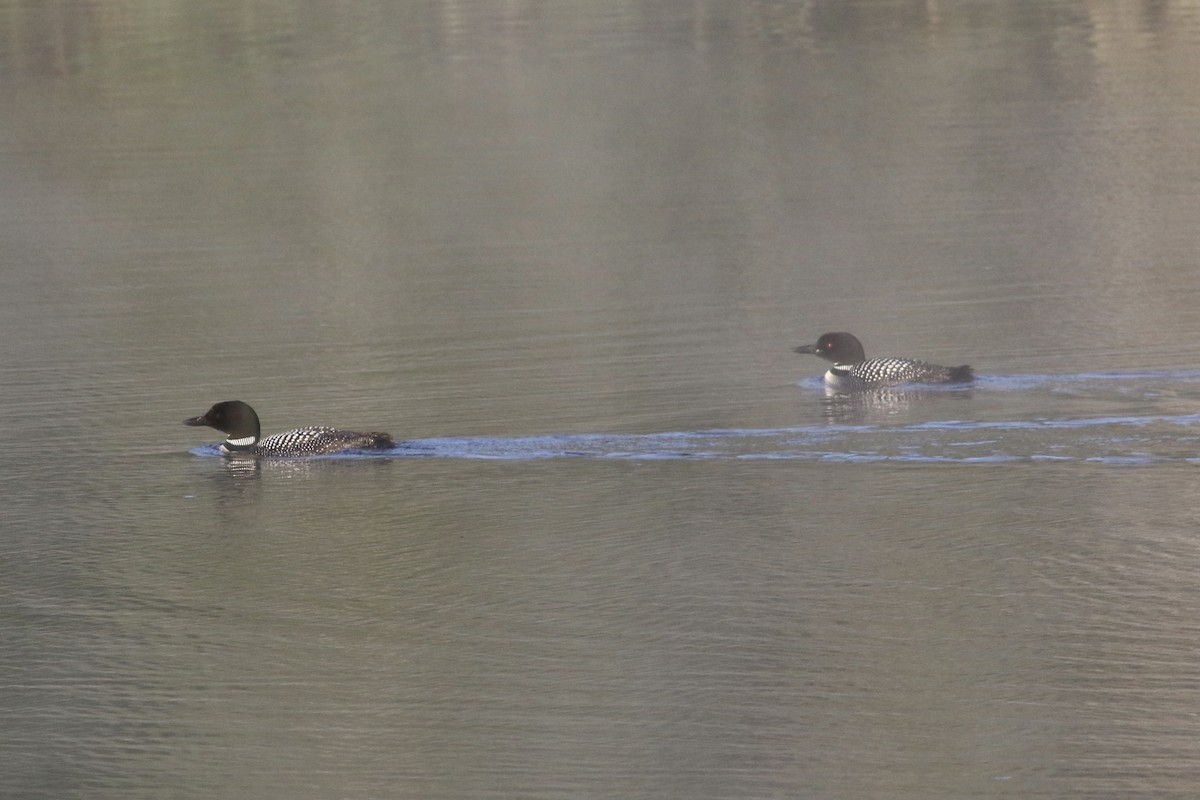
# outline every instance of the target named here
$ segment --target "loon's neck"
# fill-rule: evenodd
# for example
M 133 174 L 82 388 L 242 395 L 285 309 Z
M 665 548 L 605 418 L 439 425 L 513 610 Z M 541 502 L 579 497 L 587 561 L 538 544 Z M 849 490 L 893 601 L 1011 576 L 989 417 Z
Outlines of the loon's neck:
M 237 439 L 227 439 L 224 443 L 224 447 L 231 451 L 245 451 L 252 450 L 255 446 L 257 442 L 257 437 L 253 435 Z

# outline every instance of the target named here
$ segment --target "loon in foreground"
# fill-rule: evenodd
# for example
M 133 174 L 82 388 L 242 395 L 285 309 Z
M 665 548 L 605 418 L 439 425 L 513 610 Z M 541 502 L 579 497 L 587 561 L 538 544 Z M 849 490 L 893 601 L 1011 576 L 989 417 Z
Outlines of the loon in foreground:
M 378 432 L 363 433 L 320 426 L 299 428 L 260 439 L 260 424 L 258 416 L 251 406 L 238 400 L 220 402 L 212 406 L 204 415 L 184 420 L 184 425 L 212 427 L 227 434 L 227 440 L 220 445 L 221 453 L 227 455 L 244 455 L 268 457 L 297 457 L 328 454 L 352 450 L 387 449 L 395 446 L 390 434 Z
M 892 358 L 866 358 L 862 344 L 851 333 L 834 332 L 823 334 L 814 345 L 806 345 L 795 348 L 795 353 L 812 354 L 833 362 L 834 366 L 826 372 L 824 379 L 826 387 L 842 391 L 862 391 L 910 383 L 934 384 L 969 383 L 975 378 L 971 366 L 947 367 L 910 359 Z

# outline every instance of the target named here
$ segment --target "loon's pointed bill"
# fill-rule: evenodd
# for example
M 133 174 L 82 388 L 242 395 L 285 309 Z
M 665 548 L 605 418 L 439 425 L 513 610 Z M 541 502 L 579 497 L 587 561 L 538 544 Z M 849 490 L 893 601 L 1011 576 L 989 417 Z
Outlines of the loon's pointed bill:
M 184 420 L 184 425 L 212 427 L 227 434 L 227 439 L 220 445 L 221 453 L 269 457 L 296 457 L 328 454 L 353 450 L 368 450 L 389 449 L 395 444 L 390 434 L 381 432 L 359 432 L 320 426 L 313 426 L 291 430 L 260 439 L 260 421 L 254 409 L 241 400 L 218 402 L 204 414 Z
M 824 375 L 825 386 L 842 391 L 863 391 L 910 383 L 927 384 L 970 383 L 974 378 L 973 369 L 968 365 L 948 367 L 911 359 L 885 357 L 867 359 L 861 342 L 852 334 L 844 332 L 830 332 L 822 335 L 815 344 L 795 347 L 796 353 L 816 355 L 835 364 Z

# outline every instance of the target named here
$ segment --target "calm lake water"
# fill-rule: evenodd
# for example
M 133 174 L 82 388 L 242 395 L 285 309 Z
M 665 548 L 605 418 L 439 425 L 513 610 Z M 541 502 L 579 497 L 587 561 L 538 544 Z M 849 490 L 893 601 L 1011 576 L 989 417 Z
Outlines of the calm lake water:
M 1200 268 L 1200 6 L 1193 2 L 926 3 L 902 1 L 556 3 L 0 3 L 0 370 L 6 435 L 0 453 L 0 797 L 21 799 L 400 798 L 1193 798 L 1200 783 Z M 307 423 L 387 430 L 406 444 L 384 455 L 233 465 L 212 452 L 220 434 L 180 422 L 234 397 L 256 406 L 267 434 Z M 974 365 L 981 378 L 972 389 L 899 391 L 851 400 L 824 396 L 821 361 L 791 351 L 828 330 L 853 330 L 871 353 Z

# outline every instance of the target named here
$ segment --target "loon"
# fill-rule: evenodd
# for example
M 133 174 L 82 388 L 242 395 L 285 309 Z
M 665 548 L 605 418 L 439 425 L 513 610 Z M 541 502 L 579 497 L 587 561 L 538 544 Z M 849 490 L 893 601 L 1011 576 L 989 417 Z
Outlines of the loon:
M 270 457 L 297 457 L 328 454 L 352 450 L 385 449 L 395 446 L 390 434 L 378 432 L 363 433 L 320 426 L 299 428 L 260 439 L 260 424 L 258 416 L 252 407 L 238 399 L 216 403 L 203 415 L 184 420 L 184 425 L 212 427 L 227 434 L 227 440 L 220 445 L 221 453 L 227 455 L 244 455 Z
M 910 359 L 892 358 L 866 358 L 861 342 L 852 334 L 844 332 L 824 333 L 814 345 L 805 345 L 795 348 L 795 353 L 812 354 L 833 362 L 834 366 L 826 372 L 824 379 L 826 387 L 842 391 L 863 391 L 910 383 L 936 384 L 955 383 L 969 383 L 975 378 L 971 366 L 947 367 Z

